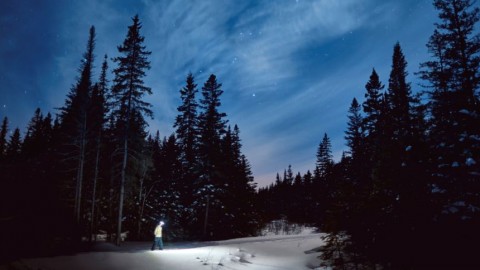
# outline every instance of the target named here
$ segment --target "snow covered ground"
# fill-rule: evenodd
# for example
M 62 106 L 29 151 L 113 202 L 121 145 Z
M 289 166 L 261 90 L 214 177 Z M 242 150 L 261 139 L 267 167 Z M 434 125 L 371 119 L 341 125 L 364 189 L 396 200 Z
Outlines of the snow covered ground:
M 8 269 L 23 270 L 81 270 L 85 269 L 94 270 L 106 269 L 127 270 L 140 270 L 163 269 L 167 270 L 218 269 L 240 270 L 317 269 L 325 269 L 320 267 L 319 253 L 310 251 L 323 245 L 321 234 L 306 232 L 296 235 L 274 235 L 201 243 L 188 243 L 166 244 L 165 249 L 161 251 L 150 251 L 151 242 L 126 242 L 120 248 L 108 243 L 99 243 L 93 252 L 81 253 L 71 256 L 60 256 L 56 257 L 23 259 L 14 262 L 7 266 L 0 266 L 0 270 Z

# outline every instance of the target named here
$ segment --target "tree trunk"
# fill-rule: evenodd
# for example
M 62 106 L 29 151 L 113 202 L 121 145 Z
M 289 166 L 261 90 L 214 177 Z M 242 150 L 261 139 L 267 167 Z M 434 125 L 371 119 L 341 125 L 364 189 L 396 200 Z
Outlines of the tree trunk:
M 124 194 L 125 188 L 125 184 L 126 172 L 128 153 L 128 141 L 127 136 L 125 136 L 124 145 L 124 151 L 122 169 L 121 174 L 120 193 L 118 219 L 117 226 L 116 245 L 119 246 L 121 242 L 121 236 L 123 209 Z
M 145 202 L 144 198 L 146 198 L 146 192 L 144 192 L 144 184 L 146 176 L 147 171 L 147 167 L 146 162 L 144 159 L 142 170 L 143 168 L 142 176 L 140 180 L 140 185 L 138 201 L 140 209 L 139 208 L 139 213 L 137 225 L 137 238 L 140 238 L 142 223 L 144 206 Z
M 95 210 L 96 202 L 95 204 L 96 196 L 96 188 L 98 176 L 99 167 L 100 151 L 100 139 L 101 133 L 98 135 L 97 142 L 96 157 L 93 183 L 92 200 L 91 213 L 90 234 L 90 241 L 95 240 L 97 239 L 93 239 L 94 232 L 94 220 Z
M 75 210 L 74 208 L 76 221 L 78 223 L 80 222 L 81 206 L 82 194 L 83 178 L 83 174 L 85 159 L 86 129 L 86 118 L 85 116 L 82 124 L 79 149 L 79 161 L 77 173 L 76 193 L 75 198 Z

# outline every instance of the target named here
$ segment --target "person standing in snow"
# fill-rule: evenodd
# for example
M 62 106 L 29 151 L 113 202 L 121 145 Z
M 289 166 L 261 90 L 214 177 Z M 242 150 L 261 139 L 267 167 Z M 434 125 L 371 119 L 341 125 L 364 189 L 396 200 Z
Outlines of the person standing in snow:
M 154 231 L 154 237 L 155 235 L 154 242 L 151 249 L 152 251 L 156 249 L 157 246 L 160 250 L 163 250 L 162 230 L 162 225 L 163 227 L 164 223 L 163 221 L 160 221 L 158 225 L 156 227 Z

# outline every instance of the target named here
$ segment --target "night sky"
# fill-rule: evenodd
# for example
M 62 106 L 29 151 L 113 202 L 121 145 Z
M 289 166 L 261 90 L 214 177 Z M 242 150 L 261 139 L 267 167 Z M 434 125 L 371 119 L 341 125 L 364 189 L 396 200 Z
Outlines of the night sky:
M 419 0 L 241 0 L 188 0 L 181 1 L 125 0 L 121 1 L 69 0 L 0 0 L 0 118 L 9 117 L 11 131 L 18 126 L 23 133 L 36 108 L 41 108 L 43 113 L 57 113 L 56 108 L 63 106 L 66 95 L 75 82 L 86 45 L 90 26 L 96 27 L 95 76 L 96 81 L 105 53 L 110 58 L 118 56 L 117 48 L 124 40 L 133 15 L 138 14 L 143 25 L 142 32 L 148 50 L 153 51 L 150 59 L 152 68 L 147 73 L 145 84 L 152 88 L 153 94 L 145 99 L 153 105 L 154 119 L 149 121 L 151 133 L 160 131 L 162 137 L 174 133 L 173 124 L 180 101 L 179 90 L 184 86 L 186 76 L 190 71 L 194 74 L 199 91 L 210 74 L 215 74 L 223 87 L 221 111 L 226 113 L 231 125 L 238 124 L 244 152 L 250 162 L 256 182 L 263 186 L 275 180 L 276 172 L 283 173 L 290 163 L 295 173 L 314 169 L 317 149 L 325 131 L 331 139 L 334 157 L 337 161 L 346 148 L 344 137 L 348 109 L 353 98 L 364 101 L 365 85 L 374 67 L 384 84 L 388 84 L 394 43 L 400 42 L 408 64 L 409 78 L 414 92 L 421 90 L 416 75 L 420 63 L 430 59 L 425 44 L 432 33 L 437 16 L 431 1 Z M 110 71 L 116 66 L 110 61 Z

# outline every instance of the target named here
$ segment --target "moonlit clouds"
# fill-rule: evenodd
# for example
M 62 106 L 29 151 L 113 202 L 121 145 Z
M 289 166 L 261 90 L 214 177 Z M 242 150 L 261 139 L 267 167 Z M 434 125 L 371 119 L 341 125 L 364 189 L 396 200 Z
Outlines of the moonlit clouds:
M 150 68 L 144 83 L 152 88 L 153 94 L 144 98 L 153 105 L 154 119 L 149 121 L 151 134 L 159 130 L 162 137 L 171 135 L 180 102 L 179 91 L 184 85 L 188 72 L 194 74 L 199 91 L 210 74 L 216 74 L 223 90 L 221 111 L 227 113 L 230 125 L 238 124 L 244 152 L 250 162 L 256 181 L 263 186 L 273 181 L 277 172 L 281 174 L 291 163 L 294 173 L 314 170 L 316 150 L 325 132 L 331 138 L 334 156 L 337 161 L 345 147 L 344 135 L 347 119 L 347 111 L 353 98 L 363 101 L 364 87 L 372 68 L 376 68 L 383 83 L 387 84 L 394 42 L 400 41 L 409 65 L 409 78 L 412 82 L 419 63 L 427 59 L 426 41 L 433 30 L 433 19 L 436 15 L 429 0 L 384 1 L 374 0 L 300 0 L 256 1 L 213 0 L 195 1 L 186 0 L 164 1 L 145 0 L 99 1 L 92 0 L 74 1 L 45 1 L 40 5 L 34 0 L 23 2 L 8 0 L 0 2 L 0 31 L 7 41 L 0 43 L 0 86 L 0 103 L 8 106 L 0 111 L 0 117 L 8 116 L 14 126 L 24 129 L 36 107 L 41 107 L 42 111 L 56 113 L 55 108 L 63 106 L 66 95 L 75 82 L 82 55 L 85 51 L 89 27 L 94 24 L 97 33 L 95 72 L 96 81 L 105 53 L 109 58 L 109 70 L 113 70 L 116 65 L 110 59 L 119 55 L 116 47 L 122 43 L 133 16 L 138 13 L 143 26 L 142 31 L 147 49 L 152 51 Z

